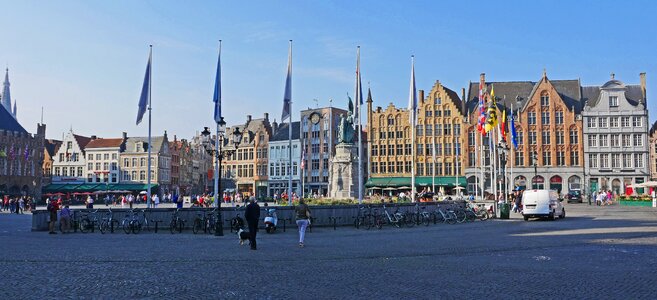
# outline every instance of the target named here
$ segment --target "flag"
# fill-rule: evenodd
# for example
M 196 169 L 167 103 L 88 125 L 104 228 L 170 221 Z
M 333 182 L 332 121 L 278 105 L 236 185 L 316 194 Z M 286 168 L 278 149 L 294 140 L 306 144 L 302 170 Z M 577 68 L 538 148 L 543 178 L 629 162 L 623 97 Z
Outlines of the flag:
M 416 123 L 417 118 L 416 114 L 417 108 L 417 97 L 415 81 L 414 66 L 414 56 L 412 56 L 412 65 L 411 76 L 409 96 L 408 111 L 409 109 L 409 117 L 410 123 L 411 123 L 413 127 Z M 415 130 L 414 128 L 410 130 Z
M 499 129 L 502 139 L 500 140 L 506 141 L 506 108 L 504 108 L 503 111 L 503 113 L 501 121 L 499 123 Z
M 360 47 L 358 47 L 358 57 L 357 62 L 356 77 L 356 101 L 358 104 L 358 112 L 360 115 L 360 108 L 363 104 L 362 87 L 361 83 L 360 62 Z
M 149 57 L 146 70 L 140 98 L 138 106 L 138 110 L 136 122 L 136 125 L 139 125 L 141 123 L 143 116 L 146 111 L 150 96 L 151 74 L 151 67 L 152 49 L 152 45 L 149 52 Z
M 487 111 L 487 115 L 486 122 L 484 128 L 485 132 L 490 132 L 498 123 L 496 103 L 495 98 L 494 91 L 494 87 L 491 87 L 491 92 L 490 96 L 491 100 L 488 107 Z
M 301 170 L 304 170 L 305 168 L 305 151 L 306 150 L 302 149 L 302 153 L 301 162 L 300 167 L 301 165 Z
M 484 83 L 480 81 L 479 88 L 479 109 L 480 111 L 479 118 L 477 126 L 477 130 L 483 134 L 487 133 L 484 129 L 485 122 L 486 118 L 486 114 L 485 99 L 483 94 L 484 88 Z
M 222 115 L 221 112 L 221 69 L 220 65 L 221 45 L 221 40 L 220 40 L 217 66 L 215 84 L 213 97 L 213 101 L 215 105 L 214 110 L 214 118 L 215 122 L 219 123 Z
M 0 149 L 0 158 L 6 158 L 7 156 L 6 152 L 5 151 L 5 150 Z
M 292 53 L 291 44 L 291 40 L 290 42 L 288 60 L 287 74 L 285 86 L 284 103 L 281 120 L 282 123 L 285 119 L 290 118 L 291 121 L 291 77 L 292 73 L 291 58 Z
M 513 107 L 511 107 L 511 112 L 509 128 L 510 127 L 511 140 L 514 147 L 516 149 L 518 148 L 517 137 L 517 133 L 516 131 L 514 118 L 513 111 Z

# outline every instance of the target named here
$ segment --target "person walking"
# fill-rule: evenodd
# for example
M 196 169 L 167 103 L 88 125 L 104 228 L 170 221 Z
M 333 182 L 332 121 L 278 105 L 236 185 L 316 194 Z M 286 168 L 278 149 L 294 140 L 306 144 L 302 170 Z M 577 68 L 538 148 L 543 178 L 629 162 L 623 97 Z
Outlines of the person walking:
M 93 197 L 90 194 L 87 198 L 86 202 L 87 206 L 87 209 L 93 209 L 93 205 L 94 201 Z
M 249 229 L 250 237 L 250 246 L 251 250 L 257 250 L 256 238 L 258 227 L 258 223 L 260 216 L 260 207 L 254 197 L 249 198 L 249 203 L 246 207 L 245 216 Z
M 22 196 L 19 200 L 19 204 L 20 214 L 23 214 L 25 210 L 25 198 L 23 197 Z M 17 214 L 19 213 L 17 209 Z
M 57 212 L 59 209 L 57 201 L 53 200 L 49 201 L 48 202 L 47 209 L 49 212 L 50 219 L 49 228 L 49 234 L 56 234 L 55 229 L 55 224 L 57 221 Z
M 307 205 L 303 199 L 299 199 L 299 205 L 295 208 L 296 222 L 299 229 L 299 247 L 304 247 L 304 241 L 306 228 L 310 225 L 310 221 L 311 213 Z
M 154 194 L 152 198 L 153 198 L 154 208 L 157 208 L 160 202 L 160 200 L 157 194 Z

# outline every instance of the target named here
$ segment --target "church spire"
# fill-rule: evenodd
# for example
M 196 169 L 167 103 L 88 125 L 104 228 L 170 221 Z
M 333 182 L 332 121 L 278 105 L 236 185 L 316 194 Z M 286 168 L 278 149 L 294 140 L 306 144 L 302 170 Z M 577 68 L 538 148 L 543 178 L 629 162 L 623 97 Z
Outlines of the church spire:
M 6 70 L 5 79 L 3 84 L 2 101 L 2 106 L 10 113 L 12 113 L 11 99 L 10 90 L 10 85 L 8 77 L 8 67 Z
M 15 100 L 14 102 L 13 111 L 13 115 L 14 119 L 17 119 L 17 105 Z

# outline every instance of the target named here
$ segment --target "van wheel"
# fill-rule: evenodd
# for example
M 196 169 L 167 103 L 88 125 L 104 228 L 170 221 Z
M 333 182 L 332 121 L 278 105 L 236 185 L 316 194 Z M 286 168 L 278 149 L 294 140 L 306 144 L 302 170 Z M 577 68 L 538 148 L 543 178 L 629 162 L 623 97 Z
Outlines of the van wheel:
M 552 221 L 556 219 L 555 218 L 554 211 L 550 212 L 548 216 L 548 220 Z
M 564 210 L 562 207 L 562 214 L 558 217 L 561 219 L 565 218 L 566 216 L 565 208 Z
M 529 220 L 529 216 L 524 216 L 523 214 L 524 221 L 528 221 Z

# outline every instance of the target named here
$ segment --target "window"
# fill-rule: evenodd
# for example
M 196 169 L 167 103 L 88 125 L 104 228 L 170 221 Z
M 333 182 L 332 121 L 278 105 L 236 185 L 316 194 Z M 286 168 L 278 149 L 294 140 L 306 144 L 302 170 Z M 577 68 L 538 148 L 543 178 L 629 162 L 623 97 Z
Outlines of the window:
M 640 134 L 634 134 L 633 137 L 633 144 L 635 147 L 638 146 L 643 146 L 642 140 L 643 142 L 642 135 Z
M 137 171 L 133 171 L 132 170 L 130 179 L 133 180 L 137 180 Z
M 535 125 L 536 123 L 536 113 L 534 112 L 528 112 L 528 124 L 531 125 Z
M 394 147 L 396 146 L 392 145 L 388 145 L 388 155 L 394 155 Z
M 637 153 L 636 155 L 635 153 L 634 167 L 637 168 L 642 168 L 644 167 L 643 154 Z
M 432 115 L 433 111 L 431 110 L 426 110 L 425 112 L 425 116 L 428 117 L 432 117 Z
M 476 153 L 472 152 L 468 153 L 468 166 L 470 167 L 474 167 L 476 162 Z
M 570 130 L 570 144 L 574 144 L 572 145 L 578 144 L 578 135 L 576 130 Z
M 614 168 L 619 168 L 621 167 L 620 154 L 618 153 L 613 153 L 611 157 L 611 167 Z
M 451 133 L 451 124 L 444 124 L 444 132 L 443 130 L 444 135 L 450 135 Z
M 572 166 L 576 166 L 579 165 L 579 155 L 577 151 L 572 151 L 570 155 L 571 164 Z
M 601 128 L 605 128 L 607 127 L 608 119 L 605 117 L 601 117 L 597 120 L 599 121 L 598 124 L 600 126 L 597 126 Z
M 633 127 L 642 127 L 642 117 L 635 117 L 637 116 L 633 117 Z
M 597 147 L 597 135 L 589 135 L 588 138 L 588 143 L 589 147 Z
M 89 154 L 88 156 L 88 160 L 93 160 L 93 154 Z
M 453 163 L 448 162 L 444 163 L 445 166 L 445 170 L 443 175 L 450 176 L 448 175 L 453 175 L 452 168 L 452 164 Z
M 417 125 L 417 136 L 422 136 L 424 131 L 424 129 L 423 125 Z
M 615 127 L 619 127 L 619 118 L 617 117 L 610 117 L 610 127 L 617 128 Z
M 564 123 L 563 118 L 563 112 L 561 111 L 557 111 L 555 114 L 555 124 L 560 125 Z
M 109 165 L 106 161 L 104 164 L 103 162 L 103 170 L 108 170 L 109 169 Z
M 597 154 L 589 154 L 589 167 L 592 168 L 598 168 L 598 159 Z
M 128 158 L 124 158 L 124 167 L 127 167 L 131 166 L 129 164 L 129 160 Z
M 475 133 L 474 131 L 470 131 L 469 133 L 468 131 L 468 145 L 474 146 L 476 143 Z
M 552 132 L 548 131 L 543 131 L 542 134 L 542 145 L 549 145 L 551 144 L 550 133 Z
M 425 151 L 426 155 L 433 155 L 433 150 L 435 149 L 432 149 L 432 145 L 431 143 L 427 143 L 426 145 L 425 143 Z
M 140 158 L 140 166 L 144 167 L 145 165 L 146 167 L 146 158 Z
M 101 163 L 99 162 L 98 161 L 95 165 L 95 169 L 98 170 L 102 170 L 101 167 Z
M 88 163 L 88 170 L 91 170 L 89 171 L 93 170 L 93 163 L 89 162 L 91 163 Z
M 460 136 L 461 132 L 461 129 L 460 124 L 454 124 L 454 136 Z
M 59 155 L 59 162 L 63 162 L 64 160 L 64 155 L 65 154 L 61 153 Z
M 524 166 L 524 156 L 522 152 L 520 151 L 515 151 L 515 165 L 518 166 Z
M 630 125 L 630 117 L 628 116 L 624 117 L 621 117 L 622 128 L 623 127 L 629 127 Z
M 557 166 L 565 166 L 565 153 L 561 151 L 560 151 L 558 152 L 557 153 L 557 162 L 556 160 Z
M 541 121 L 542 125 L 549 125 L 550 123 L 550 113 L 548 112 L 542 112 L 541 115 Z
M 83 167 L 77 167 L 77 177 L 82 177 L 83 175 Z
M 144 170 L 140 171 L 140 180 L 146 180 L 146 171 L 142 171 Z
M 609 106 L 612 107 L 618 107 L 619 103 L 618 105 L 618 97 L 616 96 L 609 96 Z
M 117 154 L 116 153 L 112 153 L 112 160 L 117 160 Z
M 445 109 L 447 110 L 444 110 L 444 117 L 450 117 L 451 115 L 451 111 L 449 109 Z
M 429 123 L 426 127 L 426 136 L 433 136 L 433 126 L 430 124 Z
M 632 168 L 632 155 L 627 153 L 624 153 L 623 156 L 623 168 Z
M 559 145 L 563 145 L 564 143 L 564 132 L 560 131 L 557 131 L 556 134 L 556 143 Z
M 531 145 L 535 145 L 537 144 L 537 140 L 536 133 L 535 131 L 530 131 L 529 134 L 529 144 Z
M 521 131 L 517 131 L 517 141 L 518 145 L 523 145 L 523 132 Z
M 600 155 L 600 168 L 605 168 L 603 169 L 609 168 L 609 154 L 605 153 L 601 154 Z
M 54 176 L 60 176 L 60 167 L 55 167 L 54 170 Z
M 444 146 L 444 155 L 446 155 L 447 156 L 453 154 L 451 153 L 452 148 L 452 144 L 450 143 L 445 143 Z
M 416 171 L 416 175 L 423 176 L 424 174 L 424 164 L 422 163 L 418 163 L 417 166 Z
M 613 135 L 611 135 L 611 147 L 620 147 L 620 140 L 619 135 L 615 134 Z
M 371 150 L 371 156 L 378 156 L 378 150 L 379 146 L 377 145 L 372 145 Z
M 137 167 L 138 166 L 137 162 L 137 158 L 132 158 L 132 165 L 133 167 Z
M 627 134 L 622 135 L 622 137 L 623 140 L 622 145 L 623 147 L 627 147 L 631 146 L 631 135 Z
M 109 160 L 109 153 L 105 153 L 103 156 L 104 161 L 105 160 Z
M 549 94 L 548 96 L 547 92 L 543 92 L 541 96 L 541 105 L 542 107 L 546 107 L 549 106 Z
M 595 117 L 590 117 L 588 118 L 588 122 L 587 124 L 588 128 L 596 128 L 597 126 L 596 121 L 597 121 Z
M 95 159 L 97 160 L 101 160 L 101 154 L 96 154 Z
M 600 140 L 600 147 L 608 147 L 609 145 L 609 136 L 605 134 L 599 136 Z
M 423 155 L 423 152 L 424 148 L 422 144 L 418 144 L 417 146 L 416 144 L 416 155 Z
M 543 166 L 551 166 L 551 152 L 547 151 L 545 152 L 543 152 Z
M 436 136 L 438 136 L 442 135 L 442 124 L 435 124 L 434 127 L 435 127 L 435 131 L 434 132 Z

